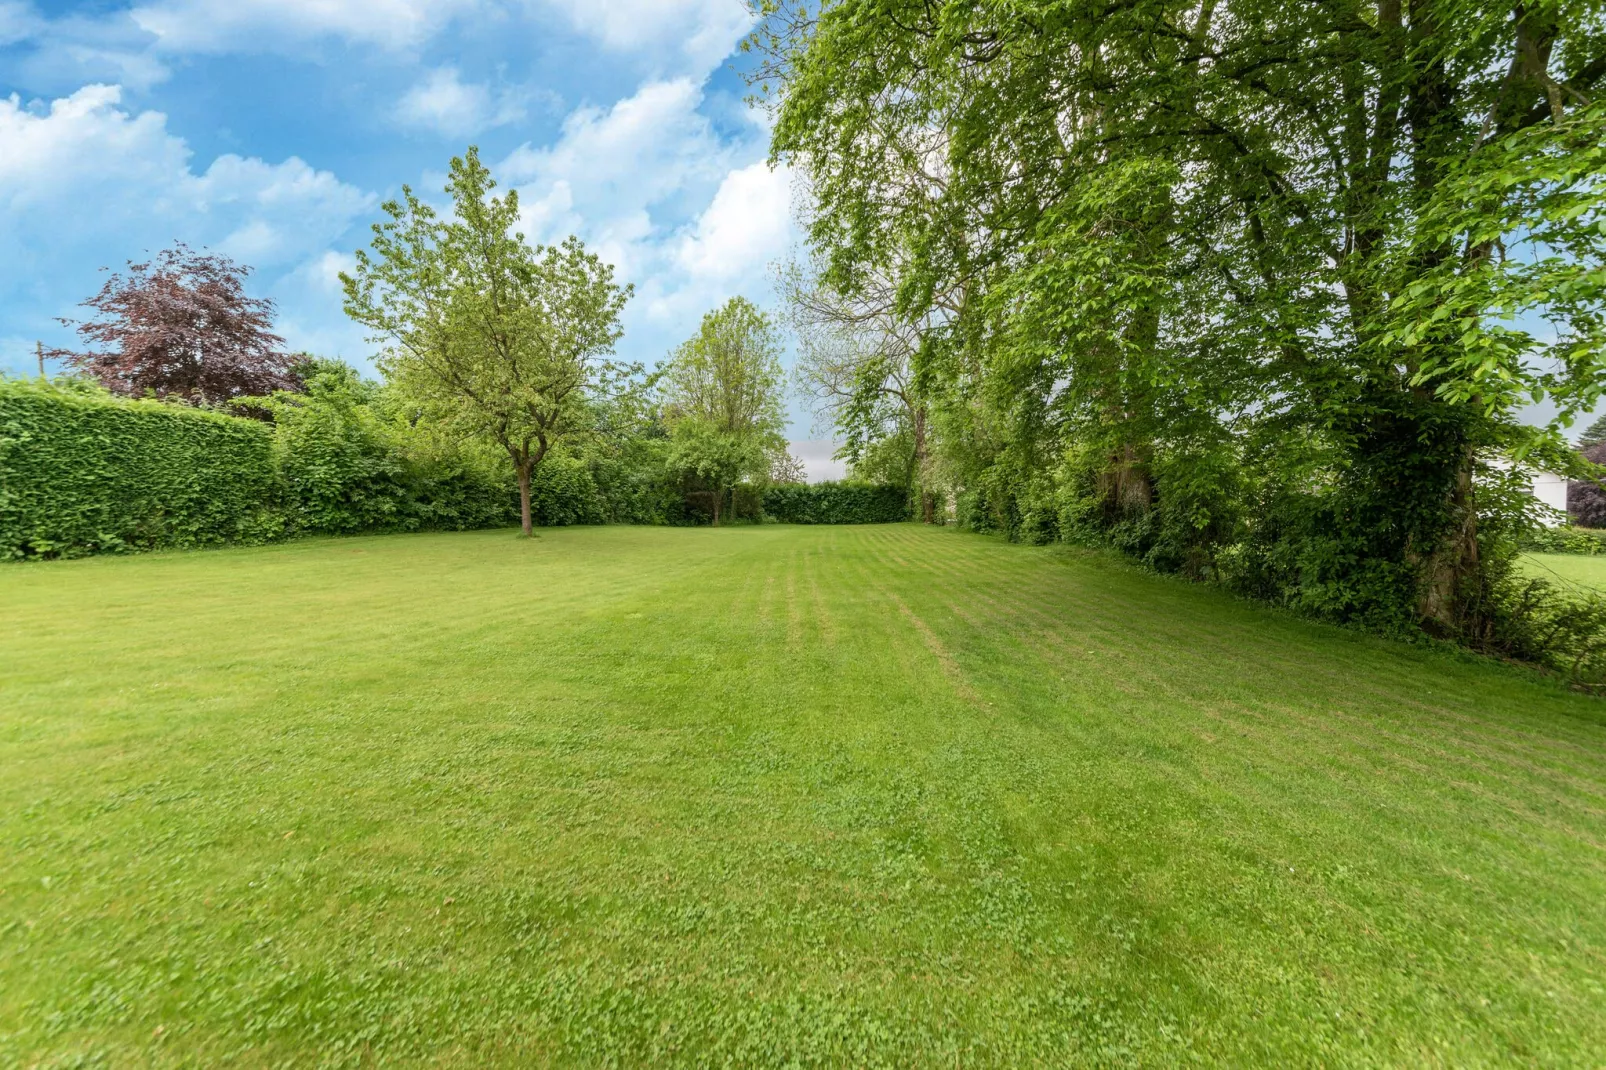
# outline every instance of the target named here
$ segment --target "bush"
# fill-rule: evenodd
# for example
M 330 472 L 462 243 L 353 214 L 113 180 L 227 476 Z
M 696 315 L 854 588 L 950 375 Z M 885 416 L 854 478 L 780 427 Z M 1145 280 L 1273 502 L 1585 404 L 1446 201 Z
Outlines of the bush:
M 0 380 L 0 559 L 73 556 L 89 553 L 255 541 L 279 533 L 278 486 L 273 467 L 273 430 L 263 423 L 167 403 L 122 400 L 76 381 Z
M 1570 593 L 1544 579 L 1520 579 L 1514 576 L 1493 588 L 1494 602 L 1483 635 L 1472 637 L 1474 646 L 1515 659 L 1544 665 L 1566 676 L 1576 686 L 1596 692 L 1606 689 L 1606 598 L 1594 593 Z
M 406 469 L 370 404 L 372 388 L 344 366 L 322 361 L 333 368 L 306 377 L 306 394 L 280 392 L 258 403 L 272 414 L 275 426 L 275 464 L 284 486 L 287 525 L 292 533 L 340 534 L 405 528 L 413 518 Z
M 1606 531 L 1566 526 L 1536 529 L 1522 538 L 1521 547 L 1525 552 L 1586 555 L 1597 555 L 1606 553 Z
M 478 456 L 450 443 L 431 442 L 396 416 L 383 388 L 361 379 L 356 370 L 334 360 L 307 360 L 300 367 L 305 393 L 279 392 L 268 398 L 251 399 L 245 404 L 273 415 L 275 430 L 275 464 L 283 485 L 287 534 L 339 534 L 430 529 L 461 530 L 510 524 L 517 520 L 516 490 L 504 459 Z
M 591 471 L 584 461 L 564 456 L 549 456 L 535 471 L 531 489 L 532 518 L 535 526 L 548 527 L 607 523 L 606 501 L 599 492 Z
M 899 522 L 908 518 L 906 493 L 902 487 L 849 482 L 831 482 L 815 484 L 792 484 L 769 486 L 762 493 L 762 509 L 767 517 L 786 523 L 815 524 L 854 524 Z

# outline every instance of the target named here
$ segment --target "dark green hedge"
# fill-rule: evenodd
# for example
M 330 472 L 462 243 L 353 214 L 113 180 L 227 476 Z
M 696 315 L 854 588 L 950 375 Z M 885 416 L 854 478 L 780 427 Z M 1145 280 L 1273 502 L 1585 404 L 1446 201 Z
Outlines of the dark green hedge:
M 308 381 L 306 394 L 265 399 L 256 404 L 274 424 L 151 401 L 128 401 L 77 381 L 0 380 L 0 560 L 256 541 L 299 535 L 491 527 L 517 522 L 517 500 L 510 476 L 488 458 L 420 453 L 376 406 L 375 390 L 354 375 L 326 372 Z M 681 490 L 663 476 L 662 451 L 648 441 L 580 457 L 550 456 L 536 474 L 532 504 L 537 524 L 694 523 L 698 518 Z M 898 487 L 848 482 L 768 487 L 735 513 L 795 523 L 840 524 L 895 522 L 906 518 L 905 494 Z
M 278 533 L 271 429 L 258 422 L 155 402 L 130 402 L 60 384 L 0 379 L 0 560 L 37 556 L 68 556 L 128 549 L 194 546 L 261 539 Z
M 763 492 L 762 505 L 765 516 L 786 523 L 819 524 L 855 524 L 899 522 L 908 518 L 907 493 L 900 487 L 851 482 L 830 482 L 814 484 L 787 484 L 768 487 Z

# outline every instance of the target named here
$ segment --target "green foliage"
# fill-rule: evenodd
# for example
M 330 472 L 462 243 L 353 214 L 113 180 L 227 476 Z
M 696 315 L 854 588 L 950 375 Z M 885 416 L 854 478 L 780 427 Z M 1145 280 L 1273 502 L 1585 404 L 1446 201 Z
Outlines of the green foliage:
M 668 473 L 682 482 L 690 500 L 706 501 L 712 521 L 718 525 L 729 494 L 733 516 L 743 514 L 736 487 L 745 480 L 762 485 L 786 449 L 781 393 L 784 377 L 779 361 L 780 340 L 771 320 L 743 297 L 736 297 L 703 317 L 697 335 L 678 346 L 664 372 L 664 421 L 671 434 L 666 460 Z
M 914 435 L 908 427 L 899 425 L 880 437 L 864 438 L 854 455 L 848 456 L 844 450 L 837 458 L 848 460 L 848 478 L 854 482 L 909 486 L 912 482 L 911 472 L 916 469 Z
M 712 520 L 717 525 L 723 511 L 723 499 L 745 478 L 762 478 L 768 473 L 769 453 L 765 439 L 750 432 L 724 430 L 710 421 L 688 417 L 675 422 L 666 459 L 668 471 L 679 475 L 691 495 L 707 496 Z
M 291 530 L 310 533 L 342 534 L 374 530 L 401 529 L 409 526 L 409 491 L 406 468 L 373 405 L 378 388 L 361 380 L 353 368 L 332 361 L 302 364 L 304 393 L 279 392 L 255 404 L 271 413 L 275 424 L 274 455 L 286 491 L 286 521 Z
M 1520 548 L 1526 552 L 1580 555 L 1592 556 L 1606 554 L 1606 531 L 1565 526 L 1535 528 L 1521 539 Z
M 907 496 L 904 487 L 843 481 L 808 484 L 792 484 L 769 486 L 762 491 L 762 510 L 766 517 L 783 523 L 804 524 L 872 524 L 900 522 L 909 518 Z
M 386 347 L 379 364 L 396 385 L 433 420 L 461 435 L 496 444 L 509 457 L 520 492 L 525 533 L 532 527 L 531 478 L 548 454 L 594 429 L 596 395 L 622 373 L 606 361 L 620 335 L 619 317 L 632 289 L 614 284 L 612 270 L 573 236 L 552 247 L 531 246 L 517 229 L 520 214 L 517 190 L 495 197 L 495 182 L 473 148 L 452 162 L 446 191 L 452 199 L 452 215 L 444 220 L 404 185 L 402 199 L 382 206 L 389 220 L 375 225 L 371 251 L 358 251 L 355 272 L 342 276 L 347 314 L 373 332 L 372 340 Z
M 1226 578 L 1244 590 L 1327 617 L 1483 641 L 1509 578 L 1485 549 L 1522 524 L 1525 506 L 1479 482 L 1480 465 L 1495 457 L 1575 473 L 1561 431 L 1597 403 L 1606 380 L 1606 59 L 1606 7 L 1583 5 L 1277 5 L 1255 0 L 1100 7 L 1039 0 L 1000 5 L 956 0 L 840 0 L 821 6 L 766 0 L 754 39 L 778 113 L 771 151 L 809 177 L 809 246 L 822 283 L 849 307 L 921 326 L 911 362 L 915 395 L 930 410 L 939 472 L 964 524 L 1032 542 L 1071 537 L 1113 543 L 1158 568 Z M 815 378 L 840 396 L 853 395 L 839 361 Z M 1550 403 L 1551 422 L 1532 427 L 1529 404 Z
M 304 361 L 299 368 L 307 391 L 240 400 L 238 407 L 272 417 L 272 423 L 152 401 L 130 402 L 74 379 L 51 384 L 0 380 L 0 533 L 0 557 L 50 556 L 253 541 L 299 535 L 493 527 L 516 521 L 517 497 L 510 475 L 491 458 L 445 443 L 409 424 L 390 390 L 361 380 L 353 369 L 336 361 Z M 552 524 L 606 513 L 588 476 L 582 489 L 560 476 L 545 493 Z
M 591 469 L 580 459 L 553 455 L 537 471 L 533 480 L 531 500 L 534 521 L 538 526 L 551 527 L 606 523 L 609 519 L 606 501 L 600 493 Z
M 699 421 L 723 433 L 758 437 L 767 445 L 779 436 L 784 426 L 781 396 L 784 374 L 779 361 L 780 339 L 772 321 L 748 300 L 738 295 L 703 317 L 697 334 L 675 349 L 665 374 L 666 417 L 672 426 L 683 420 Z
M 395 390 L 362 380 L 355 369 L 337 360 L 307 360 L 299 366 L 304 392 L 282 392 L 246 403 L 271 413 L 275 426 L 275 462 L 285 490 L 286 528 L 293 533 L 346 534 L 371 531 L 436 529 L 457 530 L 501 525 L 515 520 L 516 492 L 508 473 L 490 456 L 437 437 L 408 423 L 409 412 Z
M 1602 445 L 1606 445 L 1606 415 L 1603 415 L 1592 422 L 1580 435 L 1576 441 L 1577 446 L 1580 450 Z
M 277 535 L 283 525 L 276 511 L 280 490 L 273 470 L 273 431 L 262 423 L 168 403 L 123 400 L 79 383 L 0 379 L 0 559 L 74 556 L 89 553 L 255 541 Z
M 1487 651 L 1550 667 L 1581 688 L 1599 693 L 1606 692 L 1606 596 L 1599 592 L 1569 591 L 1549 580 L 1537 577 L 1516 578 L 1493 587 L 1495 602 L 1487 616 L 1488 622 L 1476 645 Z

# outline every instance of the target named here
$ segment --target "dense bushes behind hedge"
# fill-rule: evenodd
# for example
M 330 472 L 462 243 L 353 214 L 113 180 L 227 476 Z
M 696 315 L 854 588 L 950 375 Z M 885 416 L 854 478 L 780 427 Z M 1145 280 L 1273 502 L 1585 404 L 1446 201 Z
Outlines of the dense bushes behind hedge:
M 304 393 L 281 392 L 249 404 L 272 415 L 275 426 L 275 466 L 282 486 L 286 534 L 346 534 L 430 529 L 461 530 L 510 524 L 517 519 L 517 493 L 510 472 L 493 457 L 470 456 L 435 443 L 410 442 L 411 427 L 385 410 L 377 385 L 361 380 L 354 369 L 330 360 L 303 364 Z
M 814 484 L 789 484 L 772 486 L 764 490 L 762 500 L 763 512 L 768 517 L 785 523 L 819 524 L 855 524 L 899 522 L 908 518 L 907 494 L 901 487 L 852 482 L 829 482 Z
M 1568 526 L 1539 529 L 1530 533 L 1521 540 L 1521 548 L 1527 552 L 1588 555 L 1606 554 L 1606 531 Z
M 130 402 L 71 385 L 0 379 L 0 559 L 40 556 L 67 556 L 127 549 L 194 546 L 260 539 L 277 533 L 277 485 L 272 458 L 273 431 L 262 423 L 154 402 Z

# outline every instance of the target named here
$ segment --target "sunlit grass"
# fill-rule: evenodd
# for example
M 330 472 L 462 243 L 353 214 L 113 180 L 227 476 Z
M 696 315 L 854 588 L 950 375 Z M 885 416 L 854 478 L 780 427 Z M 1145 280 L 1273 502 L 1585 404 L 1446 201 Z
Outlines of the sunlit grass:
M 1076 1062 L 1590 1064 L 1606 1049 L 1606 739 L 1600 703 L 1514 668 L 1318 626 L 1091 555 L 1030 548 L 915 526 L 874 528 L 568 529 L 526 542 L 504 532 L 299 542 L 269 548 L 0 567 L 0 1064 L 134 1065 L 817 1063 L 967 1066 Z
M 1566 588 L 1582 592 L 1606 593 L 1606 555 L 1530 554 L 1523 557 L 1519 563 L 1523 574 L 1548 579 Z

